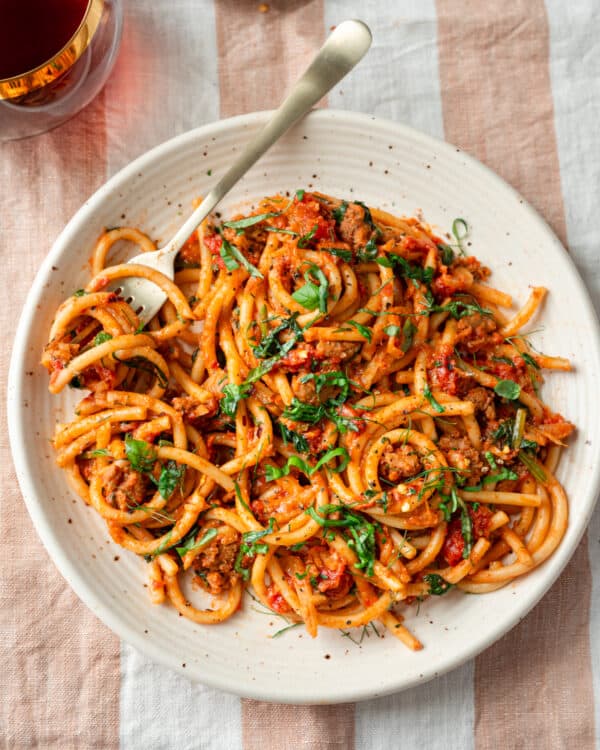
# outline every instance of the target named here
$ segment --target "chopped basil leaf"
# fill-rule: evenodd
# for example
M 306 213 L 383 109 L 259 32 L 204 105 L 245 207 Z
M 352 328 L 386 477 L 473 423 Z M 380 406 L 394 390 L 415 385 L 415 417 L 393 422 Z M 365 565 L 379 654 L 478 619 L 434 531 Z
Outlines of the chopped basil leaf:
M 364 262 L 369 262 L 375 260 L 377 257 L 379 250 L 373 238 L 368 240 L 368 241 L 364 248 L 363 248 L 357 252 L 357 257 L 359 261 Z
M 161 496 L 166 500 L 170 498 L 178 485 L 181 486 L 186 469 L 186 465 L 178 465 L 174 460 L 170 460 L 162 467 L 158 482 L 158 490 Z
M 268 465 L 265 468 L 265 476 L 267 481 L 272 481 L 289 475 L 292 467 L 296 468 L 309 477 L 338 456 L 342 456 L 342 461 L 337 467 L 331 467 L 331 471 L 338 473 L 342 472 L 348 464 L 350 459 L 347 450 L 341 446 L 328 451 L 322 456 L 313 468 L 305 461 L 298 456 L 290 456 L 283 467 Z
M 125 451 L 126 457 L 134 470 L 143 473 L 148 473 L 152 472 L 157 457 L 153 447 L 145 441 L 135 439 L 128 434 L 125 438 Z
M 341 248 L 329 247 L 321 247 L 320 249 L 337 257 L 339 257 L 346 262 L 351 262 L 352 258 L 352 251 Z
M 318 223 L 316 223 L 309 232 L 304 235 L 300 237 L 297 244 L 299 248 L 303 249 L 308 245 L 315 235 L 318 229 Z
M 545 473 L 542 468 L 538 465 L 532 457 L 527 454 L 524 450 L 520 450 L 518 455 L 519 459 L 526 467 L 533 477 L 540 482 L 546 482 L 547 478 Z
M 295 236 L 295 237 L 299 236 L 297 232 L 287 229 L 280 228 L 267 225 L 263 228 L 267 231 L 277 233 L 287 234 L 291 236 Z
M 111 456 L 112 454 L 110 452 L 107 448 L 102 448 L 104 449 L 96 449 L 90 452 L 89 451 L 89 456 L 92 457 Z
M 239 219 L 241 220 L 223 222 L 222 226 L 234 229 L 244 229 L 271 218 L 277 217 L 282 214 L 279 212 L 270 212 Z
M 433 278 L 434 270 L 432 267 L 424 267 L 417 265 L 413 265 L 400 255 L 394 253 L 381 256 L 375 259 L 378 264 L 398 272 L 401 277 L 413 280 L 413 282 L 421 282 L 429 286 Z
M 445 410 L 443 406 L 436 400 L 431 391 L 428 384 L 426 384 L 423 391 L 423 394 L 430 404 L 435 411 L 442 414 Z
M 332 210 L 332 215 L 338 225 L 342 222 L 348 207 L 348 203 L 343 200 L 339 207 Z
M 179 556 L 183 558 L 186 553 L 206 546 L 209 542 L 217 536 L 218 532 L 216 528 L 209 528 L 202 536 L 199 540 L 196 541 L 196 536 L 199 530 L 195 529 L 182 541 L 182 546 L 177 547 L 176 550 Z
M 540 365 L 537 362 L 532 356 L 525 352 L 520 352 L 521 356 L 526 363 L 535 369 L 538 370 L 540 369 Z
M 355 328 L 361 335 L 364 338 L 370 343 L 372 339 L 372 333 L 371 329 L 353 320 L 348 320 L 343 323 L 349 325 Z
M 304 436 L 290 429 L 280 422 L 275 422 L 274 424 L 276 429 L 280 434 L 284 443 L 284 444 L 291 443 L 298 452 L 305 453 L 309 453 L 309 446 L 308 442 Z
M 446 244 L 438 244 L 437 248 L 441 251 L 442 257 L 442 263 L 447 266 L 450 266 L 454 260 L 454 252 L 452 248 Z
M 401 346 L 401 350 L 405 353 L 411 348 L 417 328 L 409 318 L 407 318 L 404 324 L 402 329 L 403 337 L 403 341 Z
M 422 579 L 429 584 L 429 594 L 439 596 L 448 592 L 454 585 L 449 583 L 438 574 L 426 574 Z
M 303 306 L 308 310 L 314 310 L 318 308 L 320 312 L 327 313 L 327 304 L 329 285 L 327 278 L 321 269 L 315 264 L 310 264 L 309 269 L 304 274 L 306 284 L 302 287 L 298 289 L 291 295 L 294 300 Z M 319 283 L 317 284 L 312 280 L 311 276 L 316 279 Z
M 112 339 L 113 337 L 111 334 L 104 331 L 100 331 L 95 337 L 93 341 L 93 346 L 97 346 L 103 343 Z
M 372 577 L 374 573 L 374 565 L 376 557 L 375 525 L 356 513 L 351 511 L 344 505 L 327 504 L 318 508 L 311 507 L 305 512 L 322 527 L 338 527 L 346 530 L 346 541 L 348 545 L 355 553 L 358 559 L 355 566 L 358 570 L 362 570 L 367 577 Z M 340 514 L 341 518 L 337 519 L 327 518 L 332 513 Z
M 510 400 L 514 400 L 518 399 L 521 393 L 521 389 L 518 384 L 511 380 L 499 380 L 494 387 L 494 392 L 501 397 Z
M 397 325 L 387 325 L 383 330 L 385 334 L 391 337 L 395 337 L 399 336 L 402 332 L 401 327 Z
M 252 389 L 251 383 L 243 383 L 239 385 L 232 383 L 230 383 L 223 388 L 223 397 L 220 402 L 220 406 L 221 412 L 229 416 L 235 416 L 237 409 L 238 403 L 249 396 Z
M 222 244 L 220 250 L 220 255 L 224 262 L 227 270 L 236 270 L 240 265 L 248 272 L 250 276 L 258 278 L 264 278 L 258 269 L 250 263 L 240 250 L 234 245 L 230 243 L 222 235 Z

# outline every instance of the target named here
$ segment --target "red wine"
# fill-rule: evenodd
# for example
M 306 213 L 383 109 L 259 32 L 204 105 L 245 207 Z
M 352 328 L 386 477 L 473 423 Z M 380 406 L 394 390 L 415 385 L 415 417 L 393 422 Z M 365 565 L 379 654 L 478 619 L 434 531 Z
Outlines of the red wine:
M 55 56 L 73 35 L 83 19 L 89 0 L 0 0 L 0 79 L 17 76 L 41 65 Z

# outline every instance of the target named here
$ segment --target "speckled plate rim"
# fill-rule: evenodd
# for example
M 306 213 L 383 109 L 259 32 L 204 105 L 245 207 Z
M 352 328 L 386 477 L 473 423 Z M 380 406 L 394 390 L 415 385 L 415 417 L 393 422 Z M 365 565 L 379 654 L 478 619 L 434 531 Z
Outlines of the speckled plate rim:
M 77 235 L 83 225 L 92 218 L 97 207 L 108 196 L 155 161 L 166 158 L 189 142 L 200 140 L 234 129 L 240 130 L 264 122 L 269 112 L 255 112 L 208 124 L 175 137 L 144 153 L 115 174 L 87 200 L 66 225 L 40 267 L 29 293 L 18 324 L 10 362 L 7 393 L 9 438 L 18 480 L 27 508 L 38 534 L 57 568 L 78 596 L 96 616 L 121 638 L 155 661 L 189 678 L 194 676 L 171 659 L 153 641 L 145 639 L 121 620 L 117 612 L 106 606 L 81 576 L 77 566 L 68 559 L 35 490 L 27 460 L 27 434 L 24 429 L 23 410 L 23 378 L 29 331 L 35 320 L 37 302 L 51 276 L 52 266 L 58 262 L 64 249 Z M 459 653 L 451 655 L 440 663 L 425 665 L 419 678 L 387 685 L 382 691 L 340 685 L 336 695 L 301 694 L 292 687 L 286 694 L 278 684 L 276 695 L 268 685 L 247 684 L 242 691 L 216 673 L 202 673 L 201 681 L 208 686 L 256 699 L 302 704 L 359 701 L 396 692 L 433 679 L 465 663 L 494 643 L 516 625 L 540 600 L 560 575 L 573 554 L 590 520 L 600 488 L 600 461 L 596 461 L 589 479 L 588 491 L 578 504 L 578 513 L 570 517 L 570 540 L 563 542 L 544 566 L 542 575 L 534 589 L 515 602 L 513 611 L 483 638 L 475 638 Z M 509 185 L 488 167 L 450 144 L 389 120 L 355 112 L 326 109 L 313 111 L 308 117 L 372 128 L 374 121 L 397 131 L 399 135 L 428 147 L 433 152 L 453 159 L 460 152 L 461 161 L 497 190 L 512 194 L 546 238 L 548 252 L 559 253 L 570 268 L 572 282 L 577 288 L 589 322 L 590 360 L 600 372 L 600 327 L 590 296 L 572 259 L 543 218 Z

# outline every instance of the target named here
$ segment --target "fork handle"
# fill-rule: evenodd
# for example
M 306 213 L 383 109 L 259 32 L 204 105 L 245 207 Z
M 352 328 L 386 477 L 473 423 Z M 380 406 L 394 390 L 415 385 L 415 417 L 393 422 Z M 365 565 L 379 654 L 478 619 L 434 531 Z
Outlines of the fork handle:
M 245 148 L 239 157 L 172 238 L 166 246 L 165 253 L 174 256 L 196 228 L 214 209 L 222 199 L 268 149 L 294 124 L 355 67 L 369 49 L 372 39 L 370 29 L 360 20 L 347 20 L 337 26 L 328 38 L 308 68 L 295 85 L 290 93 L 263 128 Z

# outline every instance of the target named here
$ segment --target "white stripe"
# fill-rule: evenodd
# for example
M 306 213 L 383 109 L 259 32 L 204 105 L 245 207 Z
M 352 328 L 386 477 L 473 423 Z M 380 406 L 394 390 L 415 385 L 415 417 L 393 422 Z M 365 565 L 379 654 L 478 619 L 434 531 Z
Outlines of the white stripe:
M 439 80 L 437 41 L 437 25 L 434 0 L 405 0 L 401 3 L 383 3 L 378 0 L 325 0 L 325 20 L 327 29 L 347 18 L 359 18 L 369 25 L 373 33 L 373 46 L 361 63 L 328 97 L 330 107 L 361 111 L 401 122 L 434 136 L 443 138 L 443 122 Z
M 361 2 L 341 0 L 326 0 L 325 9 L 326 29 L 348 17 L 361 18 L 371 27 L 374 39 L 372 49 L 358 67 L 329 97 L 329 106 L 368 112 L 393 119 L 438 137 L 443 137 L 443 121 L 439 79 L 436 12 L 433 0 L 409 0 L 396 4 L 365 0 Z M 468 750 L 473 747 L 474 723 L 473 661 L 447 675 L 420 687 L 393 696 L 358 704 L 356 708 L 356 750 L 387 750 L 391 747 L 425 747 L 429 750 L 445 750 L 450 746 Z
M 213 690 L 186 680 L 170 670 L 152 663 L 130 646 L 122 643 L 121 656 L 121 708 L 120 741 L 122 750 L 232 750 L 241 747 L 241 703 L 238 697 Z
M 452 747 L 467 750 L 474 745 L 473 673 L 474 662 L 470 663 L 425 685 L 390 696 L 364 703 L 357 704 L 355 717 L 356 725 L 355 750 L 389 750 L 393 748 L 425 748 L 429 750 L 447 750 Z
M 600 120 L 600 100 L 597 95 L 600 72 L 600 50 L 598 43 L 600 32 L 600 18 L 597 0 L 582 0 L 575 4 L 565 3 L 561 0 L 546 0 L 550 32 L 550 71 L 555 113 L 555 122 L 569 249 L 591 293 L 598 312 L 600 312 L 600 264 L 598 260 L 599 235 L 597 228 L 600 193 L 598 186 L 600 175 L 600 155 L 597 148 L 598 124 Z M 588 529 L 588 541 L 592 586 L 590 621 L 589 625 L 595 710 L 596 744 L 600 747 L 600 607 L 600 508 L 598 506 Z
M 174 135 L 219 118 L 219 94 L 214 9 L 212 0 L 178 0 L 169 4 L 149 3 L 145 0 L 129 0 L 125 7 L 127 12 L 123 44 L 117 66 L 106 88 L 107 176 L 112 174 L 140 153 Z M 239 698 L 196 685 L 167 669 L 153 664 L 131 647 L 123 643 L 121 653 L 120 740 L 123 750 L 163 749 L 192 750 L 230 750 L 241 746 L 241 704 Z
M 124 5 L 126 14 L 122 47 L 113 73 L 106 86 L 106 107 L 109 174 L 113 173 L 140 154 L 171 137 L 219 118 L 219 93 L 215 14 L 212 0 L 173 0 L 167 3 L 130 0 Z

